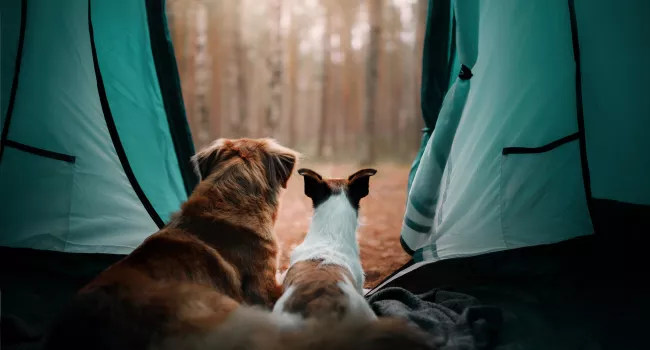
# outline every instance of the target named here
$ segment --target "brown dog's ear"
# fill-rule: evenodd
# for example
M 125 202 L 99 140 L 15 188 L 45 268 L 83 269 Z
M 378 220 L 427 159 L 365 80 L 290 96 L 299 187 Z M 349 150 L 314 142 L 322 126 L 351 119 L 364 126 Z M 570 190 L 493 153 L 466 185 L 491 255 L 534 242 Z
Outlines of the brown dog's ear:
M 306 196 L 310 198 L 316 203 L 320 202 L 327 194 L 327 184 L 322 181 L 322 176 L 310 169 L 304 168 L 298 170 L 298 174 L 302 175 L 304 179 L 304 192 Z
M 369 194 L 369 177 L 374 175 L 378 172 L 375 169 L 367 168 L 358 171 L 348 177 L 348 190 L 349 194 L 354 200 L 358 201 L 365 197 Z
M 282 146 L 273 140 L 268 138 L 266 141 L 268 156 L 268 160 L 267 164 L 270 183 L 274 188 L 278 184 L 284 188 L 286 188 L 287 184 L 300 157 L 299 153 L 289 148 Z
M 199 178 L 199 180 L 203 180 L 209 176 L 211 172 L 214 168 L 217 163 L 218 158 L 220 153 L 224 146 L 228 145 L 230 141 L 226 139 L 218 139 L 210 145 L 196 153 L 190 160 L 193 166 L 195 172 Z

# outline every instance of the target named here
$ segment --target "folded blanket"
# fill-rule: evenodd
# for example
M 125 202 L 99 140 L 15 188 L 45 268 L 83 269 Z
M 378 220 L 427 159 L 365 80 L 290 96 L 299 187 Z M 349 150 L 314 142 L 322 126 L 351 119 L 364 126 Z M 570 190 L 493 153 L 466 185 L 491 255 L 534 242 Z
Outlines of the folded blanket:
M 450 350 L 481 350 L 492 349 L 497 336 L 502 324 L 502 315 L 499 308 L 483 305 L 476 299 L 468 295 L 436 289 L 420 295 L 415 295 L 404 289 L 394 287 L 380 290 L 367 299 L 378 316 L 391 316 L 404 318 L 414 325 L 419 327 L 431 335 L 431 340 L 439 349 Z

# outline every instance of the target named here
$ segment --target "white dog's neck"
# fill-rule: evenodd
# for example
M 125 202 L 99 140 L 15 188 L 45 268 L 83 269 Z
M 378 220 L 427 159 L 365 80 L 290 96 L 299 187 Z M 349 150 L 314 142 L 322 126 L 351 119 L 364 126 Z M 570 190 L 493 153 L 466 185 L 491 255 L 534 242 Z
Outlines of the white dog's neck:
M 344 192 L 332 195 L 315 209 L 309 229 L 305 241 L 329 241 L 334 242 L 348 248 L 354 248 L 358 255 L 358 245 L 356 236 L 356 232 L 358 227 L 358 220 L 357 213 L 352 206 Z
M 313 259 L 323 259 L 325 264 L 335 264 L 347 267 L 355 278 L 355 282 L 360 289 L 364 284 L 364 274 L 360 263 L 359 250 L 356 234 L 358 226 L 358 218 L 357 213 L 344 192 L 332 195 L 319 205 L 315 209 L 308 232 L 303 242 L 291 253 L 291 264 L 301 261 Z

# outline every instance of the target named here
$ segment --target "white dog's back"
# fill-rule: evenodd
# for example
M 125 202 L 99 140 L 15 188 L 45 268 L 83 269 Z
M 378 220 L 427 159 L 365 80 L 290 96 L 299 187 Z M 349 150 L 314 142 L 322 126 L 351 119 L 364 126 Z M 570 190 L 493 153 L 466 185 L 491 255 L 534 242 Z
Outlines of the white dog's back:
M 309 230 L 304 240 L 291 254 L 290 265 L 281 281 L 285 289 L 284 293 L 275 305 L 274 312 L 300 314 L 305 317 L 321 317 L 332 316 L 344 318 L 376 319 L 375 314 L 363 296 L 364 274 L 360 259 L 359 250 L 356 234 L 358 226 L 359 201 L 368 194 L 368 178 L 377 172 L 372 169 L 364 169 L 345 179 L 324 179 L 316 173 L 307 169 L 302 169 L 298 172 L 305 177 L 305 194 L 313 200 L 314 212 Z

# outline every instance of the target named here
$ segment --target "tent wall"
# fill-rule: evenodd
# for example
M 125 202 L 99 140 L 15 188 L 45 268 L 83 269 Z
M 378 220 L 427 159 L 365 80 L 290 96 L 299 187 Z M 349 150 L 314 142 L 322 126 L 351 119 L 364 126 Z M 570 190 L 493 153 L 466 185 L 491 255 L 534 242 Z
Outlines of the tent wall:
M 146 8 L 143 1 L 122 0 L 100 1 L 94 0 L 92 6 L 94 36 L 99 64 L 110 109 L 123 146 L 133 172 L 138 179 L 147 179 L 147 181 L 139 181 L 144 195 L 148 198 L 157 214 L 166 222 L 172 212 L 178 210 L 180 202 L 187 197 L 176 152 L 169 146 L 173 144 L 159 85 L 150 44 Z M 121 25 L 114 25 L 118 17 Z
M 127 254 L 166 221 L 187 195 L 177 156 L 164 101 L 158 81 L 158 72 L 152 56 L 145 3 L 125 0 L 60 1 L 34 0 L 15 1 L 13 7 L 24 4 L 25 32 L 13 108 L 5 117 L 0 162 L 0 196 L 3 206 L 0 216 L 0 246 L 18 247 L 71 252 Z M 10 66 L 3 64 L 3 76 L 9 72 Z
M 643 0 L 628 0 L 615 3 L 603 0 L 575 0 L 577 30 L 580 44 L 583 103 L 585 119 L 586 145 L 592 196 L 596 199 L 607 199 L 641 205 L 650 205 L 650 139 L 647 134 L 650 129 L 650 101 L 648 97 L 650 76 L 647 66 L 650 61 L 650 32 L 647 20 L 650 15 L 650 2 Z
M 415 253 L 415 260 L 433 260 L 556 242 L 593 233 L 583 175 L 574 54 L 571 15 L 567 1 L 559 0 L 540 2 L 496 2 L 475 0 L 455 2 L 457 56 L 462 69 L 459 77 L 447 93 L 432 136 L 426 147 L 410 192 L 402 233 L 403 244 Z

